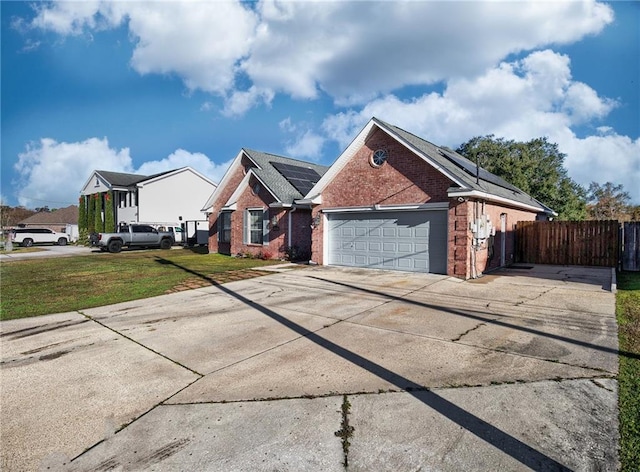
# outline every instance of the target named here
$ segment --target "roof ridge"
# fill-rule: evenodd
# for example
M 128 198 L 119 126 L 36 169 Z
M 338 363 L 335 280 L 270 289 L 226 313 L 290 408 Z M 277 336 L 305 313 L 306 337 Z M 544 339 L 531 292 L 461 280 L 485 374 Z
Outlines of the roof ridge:
M 276 154 L 271 153 L 247 148 L 243 148 L 244 151 L 248 153 L 256 153 L 265 155 L 297 162 L 304 164 L 327 168 L 330 167 L 310 161 L 306 161 L 301 159 L 293 158 Z

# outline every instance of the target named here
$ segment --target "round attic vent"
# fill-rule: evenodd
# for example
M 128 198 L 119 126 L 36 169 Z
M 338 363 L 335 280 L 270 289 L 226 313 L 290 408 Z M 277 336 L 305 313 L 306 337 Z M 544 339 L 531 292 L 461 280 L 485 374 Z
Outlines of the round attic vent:
M 374 151 L 371 157 L 370 161 L 371 165 L 375 167 L 379 167 L 381 166 L 387 161 L 388 155 L 387 151 L 383 149 L 379 149 L 375 151 Z

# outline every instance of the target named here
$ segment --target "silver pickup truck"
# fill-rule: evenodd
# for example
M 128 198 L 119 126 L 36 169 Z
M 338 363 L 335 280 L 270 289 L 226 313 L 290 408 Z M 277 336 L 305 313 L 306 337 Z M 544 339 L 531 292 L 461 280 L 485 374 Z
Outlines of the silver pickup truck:
M 97 247 L 102 251 L 108 251 L 112 253 L 119 253 L 123 247 L 151 247 L 165 249 L 170 249 L 174 243 L 173 233 L 169 232 L 159 231 L 151 226 L 131 224 L 132 225 L 121 225 L 118 233 L 102 233 L 94 234 L 90 239 L 92 245 Z

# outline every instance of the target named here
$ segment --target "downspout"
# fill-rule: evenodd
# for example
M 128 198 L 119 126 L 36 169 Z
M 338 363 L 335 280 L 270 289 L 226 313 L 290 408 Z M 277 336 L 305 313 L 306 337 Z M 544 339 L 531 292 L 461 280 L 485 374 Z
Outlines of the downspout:
M 297 209 L 297 207 L 294 207 L 289 211 L 288 216 L 288 243 L 288 247 L 292 247 L 292 213 L 294 213 Z

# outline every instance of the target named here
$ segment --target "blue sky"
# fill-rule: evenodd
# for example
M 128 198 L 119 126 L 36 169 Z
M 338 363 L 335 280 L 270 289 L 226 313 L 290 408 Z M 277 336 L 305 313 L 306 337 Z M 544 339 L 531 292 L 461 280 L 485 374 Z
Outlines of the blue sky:
M 231 161 L 243 147 L 330 165 L 372 115 L 403 128 L 437 144 L 456 147 L 474 136 L 490 134 L 520 141 L 546 135 L 561 148 L 570 177 L 581 184 L 611 181 L 624 187 L 640 205 L 640 2 L 435 2 L 223 2 L 201 1 L 109 2 L 87 0 L 82 2 L 2 2 L 1 194 L 2 204 L 57 208 L 76 203 L 81 188 L 94 169 L 150 174 L 189 165 L 218 182 Z

